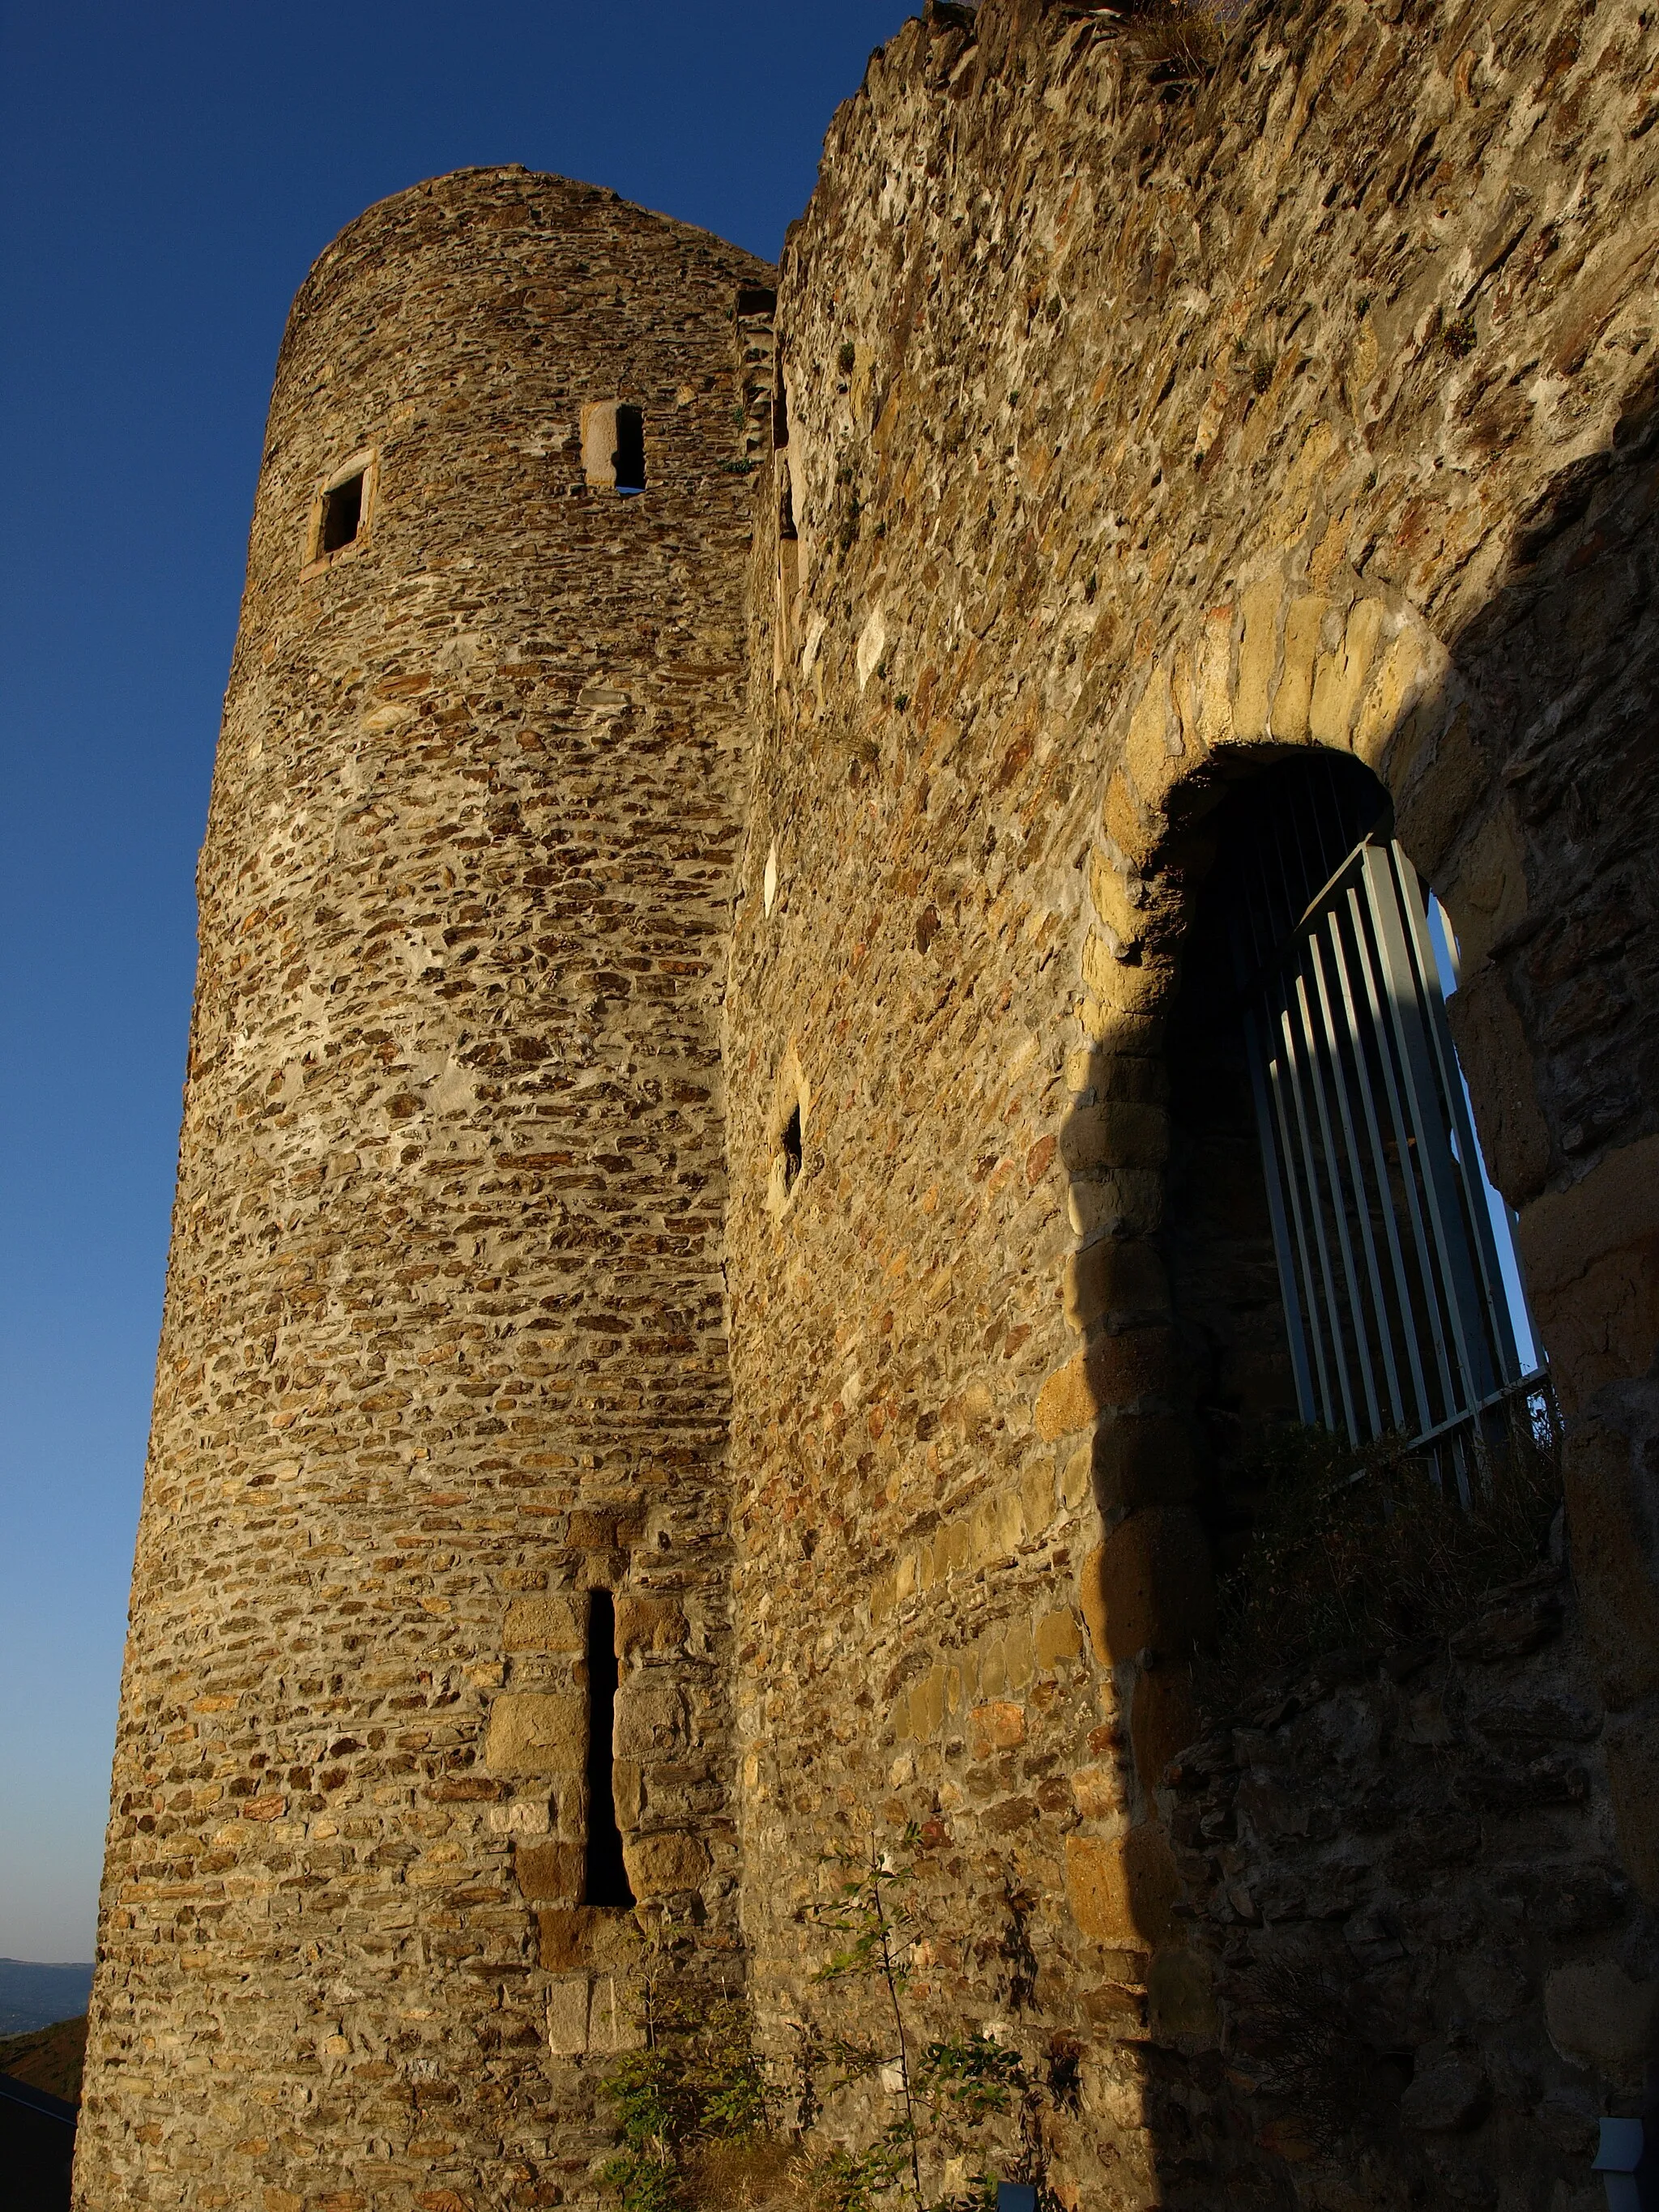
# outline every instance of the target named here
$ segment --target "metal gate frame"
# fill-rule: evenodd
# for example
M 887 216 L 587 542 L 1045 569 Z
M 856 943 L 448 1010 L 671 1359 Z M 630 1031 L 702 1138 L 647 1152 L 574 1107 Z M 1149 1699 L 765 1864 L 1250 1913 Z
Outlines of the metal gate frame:
M 1353 848 L 1252 984 L 1244 1023 L 1273 1237 L 1301 1419 L 1346 1434 L 1357 1448 L 1389 1437 L 1428 1456 L 1467 1499 L 1474 1470 L 1517 1418 L 1549 1420 L 1547 1376 L 1522 1369 L 1417 872 L 1398 842 L 1376 835 Z

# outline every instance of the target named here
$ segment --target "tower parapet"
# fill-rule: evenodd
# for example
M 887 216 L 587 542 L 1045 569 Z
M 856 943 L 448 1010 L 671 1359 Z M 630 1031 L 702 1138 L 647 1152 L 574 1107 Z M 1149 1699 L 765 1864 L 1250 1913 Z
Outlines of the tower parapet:
M 727 1607 L 720 1474 L 727 1428 L 720 1001 L 739 803 L 745 429 L 766 268 L 711 237 L 580 185 L 514 168 L 460 172 L 374 207 L 325 252 L 296 300 L 278 365 L 199 884 L 201 947 L 168 1285 L 121 1711 L 77 2195 L 80 2205 L 454 2204 L 520 2179 L 577 2202 L 593 2150 L 596 2058 L 629 2034 L 628 1974 L 645 1925 L 690 1973 L 736 1974 L 723 1651 Z

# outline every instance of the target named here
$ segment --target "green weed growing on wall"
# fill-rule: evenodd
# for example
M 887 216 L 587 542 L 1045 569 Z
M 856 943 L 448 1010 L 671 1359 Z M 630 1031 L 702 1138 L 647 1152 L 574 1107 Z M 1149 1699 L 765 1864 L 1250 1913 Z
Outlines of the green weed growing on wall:
M 776 2165 L 763 2074 L 755 2051 L 748 2007 L 731 1998 L 663 1997 L 647 1980 L 643 2010 L 644 2046 L 622 2057 L 605 2076 L 605 2089 L 616 2111 L 620 2148 L 601 2170 L 600 2179 L 618 2191 L 623 2212 L 672 2212 L 710 2201 L 704 2186 L 709 2166 L 732 2166 L 732 2153 L 748 2149 L 760 2154 L 752 2163 Z M 734 2189 L 727 2203 L 743 2201 Z
M 817 1985 L 866 1983 L 890 2021 L 890 2032 L 872 2039 L 825 2038 L 826 2049 L 839 2069 L 838 2087 L 875 2075 L 896 2100 L 894 2118 L 860 2151 L 838 2148 L 811 2167 L 811 2182 L 826 2212 L 874 2212 L 895 2197 L 917 2212 L 958 2212 L 994 2203 L 995 2181 L 977 2172 L 955 2194 L 930 2200 L 923 2187 L 923 2148 L 931 2168 L 945 2154 L 963 2152 L 990 2120 L 1024 2109 L 1032 2092 L 1019 2051 L 979 2031 L 923 2043 L 914 2027 L 906 2001 L 921 1929 L 914 1895 L 921 1831 L 911 1823 L 892 1847 L 836 1852 L 826 1860 L 838 1875 L 831 1900 L 818 1911 L 817 1923 L 842 1942 L 812 1977 Z

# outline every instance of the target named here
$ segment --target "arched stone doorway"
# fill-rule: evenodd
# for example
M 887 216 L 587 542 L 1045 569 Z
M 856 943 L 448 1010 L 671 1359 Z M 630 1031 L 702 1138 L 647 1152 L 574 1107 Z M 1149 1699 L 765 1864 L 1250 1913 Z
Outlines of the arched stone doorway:
M 1230 836 L 1273 787 L 1324 773 L 1403 836 L 1397 870 L 1433 869 L 1489 1006 L 1492 951 L 1528 905 L 1552 934 L 1556 888 L 1517 837 L 1501 760 L 1466 684 L 1406 609 L 1320 616 L 1313 674 L 1291 701 L 1344 684 L 1346 701 L 1318 744 L 1280 740 L 1272 702 L 1295 678 L 1295 598 L 1258 601 L 1267 718 L 1239 728 L 1252 614 L 1202 692 L 1196 659 L 1151 675 L 1130 719 L 1146 789 L 1120 770 L 1091 864 L 1092 924 L 1084 957 L 1091 1087 L 1063 1141 L 1073 1173 L 1066 1309 L 1085 1340 L 1077 1362 L 1047 1387 L 1090 1402 L 1103 1541 L 1082 1578 L 1097 1652 L 1129 1727 L 1131 1825 L 1121 1850 L 1127 1920 L 1140 1930 L 1155 2037 L 1194 2063 L 1148 2120 L 1166 2146 L 1200 2137 L 1305 2158 L 1364 2134 L 1403 2186 L 1478 2190 L 1487 2114 L 1522 2094 L 1497 2078 L 1484 2003 L 1542 2053 L 1529 2097 L 1542 2112 L 1589 2066 L 1616 2079 L 1632 2057 L 1597 2056 L 1581 2013 L 1616 2010 L 1648 1971 L 1632 1948 L 1631 1899 L 1606 1841 L 1612 1811 L 1628 1869 L 1642 1873 L 1645 1814 L 1619 1776 L 1620 1726 L 1601 1729 L 1608 1674 L 1595 1638 L 1603 1504 L 1586 1462 L 1603 1425 L 1581 1412 L 1595 1381 L 1574 1352 L 1574 1295 L 1547 1310 L 1567 1341 L 1569 1435 L 1590 1539 L 1572 1562 L 1589 1585 L 1580 1615 L 1560 1553 L 1541 1542 L 1500 1592 L 1474 1590 L 1468 1619 L 1424 1654 L 1407 1647 L 1331 1652 L 1297 1678 L 1255 1683 L 1221 1733 L 1190 1747 L 1217 1714 L 1214 1683 L 1195 1698 L 1191 1664 L 1214 1639 L 1216 1569 L 1236 1567 L 1252 1503 L 1233 1480 L 1243 1431 L 1306 1413 L 1272 1218 L 1237 969 L 1224 927 Z M 1540 1200 L 1540 1141 L 1525 1133 L 1547 1093 L 1547 1036 L 1492 1016 L 1453 1005 L 1479 1129 L 1506 1191 L 1539 1212 L 1577 1203 L 1565 1176 Z M 1522 1762 L 1500 1734 L 1509 1708 L 1556 1717 Z M 1515 1334 L 1498 1385 L 1529 1379 L 1520 1309 Z M 1218 2087 L 1211 2055 L 1226 2051 L 1248 2094 Z M 1469 1995 L 1499 1957 L 1509 1995 Z M 1352 1218 L 1351 1267 L 1364 1267 L 1360 1221 Z M 1517 2142 L 1496 2163 L 1518 2169 L 1532 2154 Z M 1352 849 L 1334 830 L 1333 864 Z
M 1466 1504 L 1515 1425 L 1554 1425 L 1504 1205 L 1486 1179 L 1443 1004 L 1456 987 L 1455 948 L 1447 919 L 1396 839 L 1387 788 L 1352 756 L 1313 748 L 1264 762 L 1227 783 L 1188 841 L 1188 873 L 1197 880 L 1168 1039 L 1171 1156 L 1163 1243 L 1185 1382 L 1207 1468 L 1211 1538 L 1224 1553 L 1248 1518 L 1241 1501 L 1228 1502 L 1229 1472 L 1273 1424 L 1316 1425 L 1359 1453 L 1412 1453 Z

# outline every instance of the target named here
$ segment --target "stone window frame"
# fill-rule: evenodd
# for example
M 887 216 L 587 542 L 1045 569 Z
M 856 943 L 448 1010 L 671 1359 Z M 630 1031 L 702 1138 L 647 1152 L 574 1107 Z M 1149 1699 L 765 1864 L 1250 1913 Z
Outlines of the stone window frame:
M 307 526 L 302 577 L 310 577 L 357 553 L 370 538 L 378 501 L 379 447 L 371 444 L 357 449 L 319 481 L 313 495 Z M 327 495 L 358 475 L 364 480 L 358 528 L 350 541 L 328 553 L 319 550 Z

